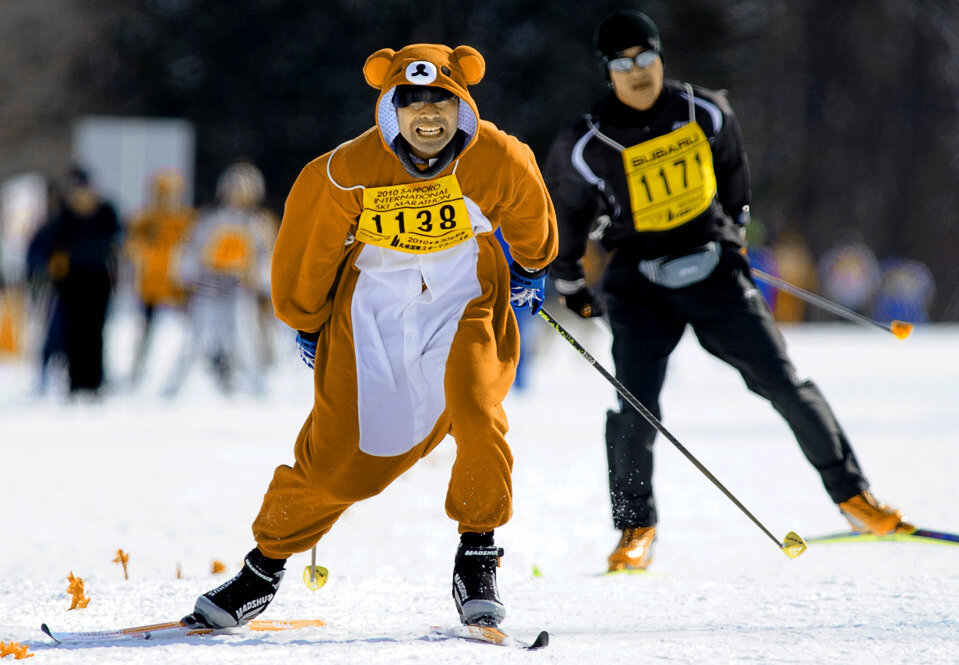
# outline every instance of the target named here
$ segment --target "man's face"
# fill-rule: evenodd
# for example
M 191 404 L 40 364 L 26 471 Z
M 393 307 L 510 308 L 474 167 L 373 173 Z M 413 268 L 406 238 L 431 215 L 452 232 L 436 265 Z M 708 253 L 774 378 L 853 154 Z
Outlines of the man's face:
M 253 207 L 256 203 L 256 198 L 253 188 L 243 182 L 238 182 L 224 192 L 224 203 L 229 207 L 244 209 Z
M 663 67 L 661 58 L 657 57 L 649 66 L 642 68 L 634 63 L 630 71 L 622 72 L 610 69 L 609 73 L 616 97 L 626 105 L 638 110 L 647 110 L 653 105 L 663 88 Z M 641 46 L 635 46 L 620 52 L 617 57 L 633 58 L 640 53 L 647 50 Z
M 97 205 L 97 198 L 92 188 L 87 185 L 73 185 L 68 190 L 65 197 L 66 203 L 73 211 L 82 216 L 88 215 L 96 209 Z
M 458 125 L 459 98 L 453 97 L 437 102 L 429 102 L 419 101 L 396 109 L 400 133 L 411 146 L 413 154 L 422 159 L 429 159 L 436 156 L 454 136 Z
M 183 180 L 178 175 L 168 174 L 161 174 L 154 179 L 154 201 L 157 206 L 161 208 L 172 208 L 176 207 L 182 197 L 184 186 Z

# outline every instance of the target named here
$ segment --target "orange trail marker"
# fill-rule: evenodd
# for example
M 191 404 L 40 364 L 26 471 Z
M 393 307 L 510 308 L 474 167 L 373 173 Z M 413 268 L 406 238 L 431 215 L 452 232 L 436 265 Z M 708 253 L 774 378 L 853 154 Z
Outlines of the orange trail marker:
M 177 561 L 176 568 L 176 579 L 183 579 L 181 564 Z
M 125 553 L 122 549 L 118 549 L 116 555 L 116 556 L 113 560 L 114 563 L 118 563 L 122 565 L 123 572 L 125 581 L 129 579 L 128 574 L 127 564 L 129 560 L 129 555 Z
M 67 578 L 70 583 L 68 587 L 68 591 L 72 596 L 71 606 L 67 610 L 81 609 L 87 607 L 90 599 L 85 597 L 84 592 L 84 582 L 82 578 L 75 577 L 71 571 Z
M 13 641 L 7 643 L 0 641 L 0 658 L 3 658 L 9 655 L 13 655 L 15 660 L 23 659 L 32 657 L 36 654 L 29 653 L 29 647 Z

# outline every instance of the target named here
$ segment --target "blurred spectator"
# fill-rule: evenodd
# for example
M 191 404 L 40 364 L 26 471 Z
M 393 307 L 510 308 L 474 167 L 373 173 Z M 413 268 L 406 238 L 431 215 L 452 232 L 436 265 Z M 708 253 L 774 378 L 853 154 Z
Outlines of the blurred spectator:
M 71 395 L 86 392 L 97 394 L 103 382 L 103 330 L 112 287 L 120 225 L 114 207 L 100 198 L 93 188 L 86 172 L 76 166 L 70 172 L 66 187 L 63 208 L 52 221 L 50 251 L 46 263 L 47 270 L 56 288 L 62 306 L 64 343 L 68 363 Z
M 266 260 L 263 266 L 264 273 L 254 289 L 257 302 L 258 350 L 262 366 L 267 367 L 272 366 L 276 355 L 273 343 L 274 333 L 277 327 L 277 320 L 274 313 L 270 287 L 271 258 L 279 229 L 280 219 L 271 211 L 261 206 L 264 194 L 262 188 L 253 204 L 254 214 L 253 224 L 260 242 L 266 247 Z M 286 330 L 285 325 L 282 329 L 285 336 Z
M 125 252 L 134 269 L 135 290 L 143 313 L 144 321 L 136 346 L 132 373 L 134 384 L 141 380 L 150 345 L 156 311 L 159 306 L 184 307 L 186 300 L 186 294 L 174 272 L 178 255 L 190 233 L 195 214 L 193 209 L 183 204 L 184 180 L 177 171 L 167 170 L 156 175 L 151 182 L 151 199 L 148 205 L 136 215 L 130 225 Z
M 40 356 L 37 392 L 42 395 L 47 391 L 50 368 L 59 361 L 66 362 L 64 323 L 63 309 L 47 269 L 48 262 L 53 250 L 53 241 L 54 221 L 60 214 L 63 208 L 62 195 L 57 186 L 52 183 L 48 186 L 47 197 L 47 215 L 28 244 L 26 267 L 30 293 L 38 311 L 43 313 L 44 321 L 44 340 Z
M 773 248 L 778 277 L 803 289 L 814 291 L 818 290 L 815 265 L 812 254 L 804 238 L 796 232 L 788 231 L 781 235 Z M 780 292 L 776 297 L 773 309 L 774 318 L 778 321 L 791 323 L 804 321 L 806 309 L 806 302 L 790 293 Z
M 866 245 L 857 242 L 833 247 L 819 260 L 818 269 L 823 288 L 823 295 L 845 307 L 861 313 L 865 312 L 879 285 L 879 266 L 874 253 Z
M 891 258 L 881 262 L 881 280 L 872 316 L 879 321 L 890 321 L 897 320 L 912 323 L 924 323 L 929 321 L 928 311 L 935 293 L 934 279 L 929 269 L 921 262 L 899 258 Z
M 263 393 L 265 361 L 262 330 L 255 312 L 259 311 L 257 303 L 269 298 L 270 258 L 276 227 L 273 215 L 260 207 L 265 188 L 262 173 L 250 163 L 238 162 L 227 169 L 218 180 L 217 189 L 218 206 L 200 213 L 182 259 L 182 280 L 191 291 L 188 309 L 191 322 L 191 340 L 185 347 L 164 394 L 172 397 L 180 390 L 195 356 L 202 356 L 211 364 L 218 384 L 226 394 L 238 388 L 237 375 L 246 374 L 246 387 L 254 393 Z M 241 320 L 252 312 L 252 321 L 245 334 Z
M 750 267 L 771 275 L 778 277 L 779 273 L 775 252 L 766 245 L 767 235 L 765 225 L 758 218 L 752 218 L 750 222 L 745 228 L 745 244 Z M 756 285 L 771 311 L 775 312 L 776 303 L 779 291 L 763 281 L 755 280 Z
M 602 237 L 611 222 L 609 215 L 600 215 L 593 224 L 587 236 L 588 241 L 581 262 L 587 287 L 600 291 L 605 272 L 612 258 L 613 252 L 605 248 L 602 244 Z M 605 305 L 605 294 L 599 293 L 596 297 L 601 304 Z
M 538 317 L 529 316 L 524 314 L 515 316 L 518 325 L 520 336 L 520 354 L 512 389 L 521 393 L 526 392 L 529 388 L 529 379 L 531 372 L 531 359 L 534 353 L 535 345 L 540 327 L 533 320 Z M 501 231 L 497 228 L 495 235 L 503 251 L 507 264 L 511 264 L 513 260 L 508 244 L 503 237 Z

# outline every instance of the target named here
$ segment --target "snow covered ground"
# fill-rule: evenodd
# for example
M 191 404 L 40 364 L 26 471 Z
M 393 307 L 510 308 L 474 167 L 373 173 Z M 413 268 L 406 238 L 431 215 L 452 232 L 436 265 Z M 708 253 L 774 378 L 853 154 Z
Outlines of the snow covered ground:
M 314 594 L 300 582 L 309 553 L 293 557 L 281 592 L 262 618 L 322 618 L 326 627 L 266 635 L 225 636 L 80 648 L 53 647 L 37 628 L 43 621 L 60 630 L 90 630 L 176 619 L 190 611 L 196 595 L 226 579 L 209 573 L 212 559 L 223 559 L 231 576 L 252 544 L 250 524 L 276 464 L 291 462 L 291 444 L 311 404 L 311 378 L 294 357 L 289 336 L 268 397 L 223 397 L 199 374 L 176 402 L 162 401 L 150 384 L 137 394 L 115 394 L 100 404 L 68 404 L 30 396 L 31 368 L 0 364 L 0 640 L 26 642 L 36 655 L 34 663 L 453 663 L 471 662 L 616 663 L 959 663 L 959 547 L 900 543 L 814 545 L 796 561 L 787 558 L 666 441 L 658 441 L 656 480 L 661 518 L 655 573 L 643 576 L 598 576 L 616 539 L 609 517 L 603 433 L 605 409 L 614 402 L 610 386 L 541 321 L 542 342 L 530 392 L 509 397 L 515 492 L 515 518 L 496 534 L 505 551 L 499 581 L 509 615 L 503 627 L 522 638 L 549 629 L 553 642 L 543 651 L 529 653 L 458 641 L 427 641 L 430 626 L 457 622 L 448 586 L 457 536 L 442 507 L 454 448 L 450 440 L 381 495 L 351 509 L 319 545 L 318 560 L 332 571 L 329 584 Z M 837 325 L 786 329 L 785 333 L 800 373 L 815 378 L 838 413 L 880 498 L 899 506 L 920 526 L 959 532 L 959 326 L 919 328 L 905 343 L 873 330 Z M 842 529 L 843 522 L 785 427 L 769 406 L 747 392 L 737 374 L 703 352 L 688 335 L 674 356 L 664 397 L 665 425 L 778 536 L 792 529 L 806 537 Z M 111 329 L 113 369 L 122 374 L 132 323 L 122 317 Z M 605 364 L 609 342 L 600 327 L 583 323 L 572 328 Z M 66 576 L 71 571 L 85 580 L 89 607 L 70 612 Z M 130 581 L 112 560 L 120 547 L 129 553 Z M 169 362 L 161 356 L 153 372 Z

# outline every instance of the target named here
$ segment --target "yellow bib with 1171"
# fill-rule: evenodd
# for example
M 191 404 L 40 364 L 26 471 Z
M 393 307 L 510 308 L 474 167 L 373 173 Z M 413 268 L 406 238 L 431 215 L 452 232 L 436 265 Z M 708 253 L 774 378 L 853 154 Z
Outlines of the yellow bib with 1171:
M 355 236 L 356 240 L 369 244 L 408 253 L 430 253 L 450 248 L 472 238 L 474 234 L 461 190 L 456 176 L 452 174 L 433 180 L 392 186 L 365 188 L 363 198 L 364 208 L 360 216 Z
M 638 232 L 667 230 L 688 222 L 706 210 L 717 192 L 717 188 L 711 150 L 706 136 L 697 123 L 691 122 L 667 134 L 625 149 L 622 154 L 626 173 L 634 226 Z

